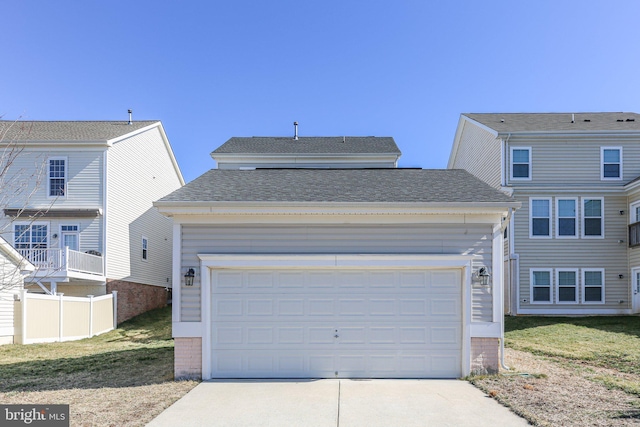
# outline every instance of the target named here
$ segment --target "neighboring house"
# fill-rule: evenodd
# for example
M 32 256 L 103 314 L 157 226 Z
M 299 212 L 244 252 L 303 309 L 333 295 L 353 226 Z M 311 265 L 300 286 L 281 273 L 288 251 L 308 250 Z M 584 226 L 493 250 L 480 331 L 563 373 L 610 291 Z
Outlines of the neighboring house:
M 153 204 L 164 214 L 174 219 L 174 272 L 173 335 L 175 339 L 175 377 L 228 378 L 394 378 L 461 377 L 472 371 L 496 371 L 499 363 L 499 340 L 502 335 L 502 222 L 519 203 L 464 171 L 401 169 L 394 168 L 401 153 L 391 137 L 232 138 L 211 154 L 219 166 Z
M 461 114 L 448 166 L 454 169 L 465 169 L 495 188 L 503 190 L 522 203 L 522 208 L 512 217 L 506 234 L 505 259 L 506 309 L 511 314 L 566 315 L 627 314 L 640 312 L 640 142 L 640 114 L 621 113 Z
M 1 235 L 38 268 L 24 284 L 35 292 L 60 293 L 69 296 L 103 295 L 118 290 L 118 321 L 123 321 L 149 309 L 165 305 L 167 300 L 167 290 L 171 288 L 172 222 L 152 208 L 152 202 L 181 187 L 184 181 L 161 123 L 157 121 L 118 122 L 114 121 L 0 121 L 0 145 L 19 151 L 3 178 L 24 190 L 16 198 L 2 193 L 4 215 L 0 223 Z
M 7 241 L 0 237 L 0 345 L 14 343 L 14 301 L 23 289 L 24 277 L 35 270 L 35 266 L 31 263 L 10 245 Z

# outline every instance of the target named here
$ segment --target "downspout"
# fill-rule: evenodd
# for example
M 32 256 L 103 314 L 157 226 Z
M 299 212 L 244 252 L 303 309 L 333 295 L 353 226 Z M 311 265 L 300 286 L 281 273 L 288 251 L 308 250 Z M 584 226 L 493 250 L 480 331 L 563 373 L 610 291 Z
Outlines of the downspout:
M 504 357 L 504 322 L 504 312 L 503 314 L 501 323 L 500 344 L 500 364 L 503 370 L 512 370 L 505 364 Z M 510 222 L 512 215 L 514 211 L 514 208 L 509 208 L 507 216 L 501 227 L 501 232 L 504 233 L 504 231 Z M 503 310 L 504 310 L 504 289 L 503 287 L 500 297 L 500 303 Z M 510 269 L 510 263 L 511 265 L 510 255 L 508 255 L 508 269 L 509 287 L 511 278 Z

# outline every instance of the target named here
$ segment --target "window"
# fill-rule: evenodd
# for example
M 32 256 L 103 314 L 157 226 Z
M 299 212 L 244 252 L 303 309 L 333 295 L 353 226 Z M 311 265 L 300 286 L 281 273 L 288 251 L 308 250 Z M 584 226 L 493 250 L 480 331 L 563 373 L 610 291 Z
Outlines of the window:
M 48 197 L 62 197 L 66 195 L 66 158 L 54 157 L 56 158 L 49 158 L 48 163 Z
M 142 239 L 142 258 L 143 260 L 147 260 L 148 258 L 148 239 L 144 237 Z
M 557 289 L 556 293 L 557 299 L 556 303 L 578 303 L 577 294 L 577 280 L 578 270 L 572 269 L 570 270 L 566 269 L 556 269 L 556 281 Z
M 556 199 L 556 211 L 557 215 L 556 224 L 556 237 L 561 238 L 577 237 L 577 199 Z
M 550 230 L 551 208 L 551 198 L 545 199 L 530 199 L 530 237 L 551 237 Z
M 531 148 L 527 147 L 512 147 L 511 150 L 511 179 L 530 180 L 531 178 Z
M 47 260 L 48 236 L 48 225 L 40 223 L 31 223 L 29 224 L 14 224 L 14 246 L 18 252 L 33 263 L 38 264 L 45 263 Z
M 601 147 L 601 180 L 609 180 L 611 179 L 618 180 L 622 179 L 622 147 Z
M 604 237 L 603 222 L 603 198 L 582 198 L 583 206 L 583 219 L 582 236 L 586 238 L 599 238 Z
M 551 269 L 543 270 L 542 269 L 536 270 L 532 269 L 530 273 L 531 293 L 531 303 L 551 303 Z
M 583 281 L 582 303 L 604 303 L 604 269 L 584 269 L 582 272 L 583 278 L 582 283 Z

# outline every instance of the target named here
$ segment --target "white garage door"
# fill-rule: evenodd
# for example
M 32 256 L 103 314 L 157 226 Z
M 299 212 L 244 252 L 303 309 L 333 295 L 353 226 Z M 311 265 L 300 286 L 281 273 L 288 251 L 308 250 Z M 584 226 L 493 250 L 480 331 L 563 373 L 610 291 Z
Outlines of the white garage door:
M 266 269 L 228 270 L 212 270 L 211 284 L 212 378 L 438 378 L 457 377 L 461 375 L 462 335 L 461 270 L 388 270 Z

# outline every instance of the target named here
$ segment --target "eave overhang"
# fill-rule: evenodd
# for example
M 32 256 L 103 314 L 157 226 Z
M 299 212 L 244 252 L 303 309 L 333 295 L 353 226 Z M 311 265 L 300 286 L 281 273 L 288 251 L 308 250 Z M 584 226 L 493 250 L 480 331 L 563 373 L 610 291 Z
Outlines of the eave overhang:
M 32 218 L 95 218 L 102 214 L 102 210 L 100 208 L 86 209 L 33 209 L 11 208 L 4 209 L 4 214 L 9 217 Z

